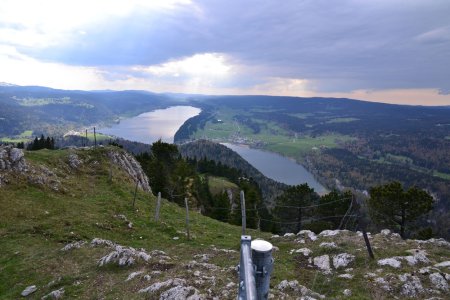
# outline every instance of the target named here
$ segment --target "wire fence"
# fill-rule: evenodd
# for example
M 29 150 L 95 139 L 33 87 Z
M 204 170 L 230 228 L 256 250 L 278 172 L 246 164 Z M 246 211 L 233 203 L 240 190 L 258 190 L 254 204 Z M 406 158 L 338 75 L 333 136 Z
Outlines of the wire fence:
M 329 205 L 334 203 L 341 202 L 348 200 L 352 200 L 352 198 L 350 197 L 345 197 L 347 198 L 343 198 L 336 200 L 323 203 L 319 203 L 305 206 L 300 206 L 280 205 L 276 204 L 271 206 L 272 209 L 277 207 L 281 208 L 300 209 L 305 209 L 309 208 L 318 207 Z M 208 207 L 208 209 L 215 210 L 226 210 L 231 211 L 240 210 L 239 206 L 234 208 L 230 207 Z M 267 210 L 267 207 L 258 207 L 256 208 L 247 208 L 244 210 L 249 211 L 254 211 Z

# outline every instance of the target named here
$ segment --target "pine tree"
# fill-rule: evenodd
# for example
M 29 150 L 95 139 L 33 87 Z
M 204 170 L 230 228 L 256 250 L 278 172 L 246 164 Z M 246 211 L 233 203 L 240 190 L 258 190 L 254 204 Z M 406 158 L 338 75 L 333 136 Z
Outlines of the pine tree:
M 428 193 L 415 187 L 411 187 L 406 191 L 404 191 L 402 185 L 398 182 L 392 182 L 385 185 L 374 187 L 370 189 L 370 198 L 368 202 L 369 210 L 372 218 L 376 223 L 381 224 L 395 230 L 399 230 L 401 237 L 406 238 L 406 231 L 409 225 L 419 217 L 427 213 L 432 209 L 433 199 Z
M 319 196 L 315 193 L 313 189 L 309 187 L 307 183 L 299 185 L 293 186 L 285 190 L 283 194 L 276 199 L 276 204 L 275 215 L 277 219 L 281 224 L 280 226 L 282 232 L 299 232 L 302 228 L 302 224 L 306 219 L 311 217 L 311 208 L 300 208 L 303 207 L 310 206 L 318 201 Z

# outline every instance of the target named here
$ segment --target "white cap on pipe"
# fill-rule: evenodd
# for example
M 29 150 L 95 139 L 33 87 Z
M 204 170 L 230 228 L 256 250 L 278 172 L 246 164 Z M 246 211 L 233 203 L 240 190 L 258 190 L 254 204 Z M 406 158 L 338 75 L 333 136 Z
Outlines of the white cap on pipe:
M 271 251 L 273 247 L 271 243 L 264 240 L 253 240 L 251 243 L 251 249 L 257 251 L 262 252 L 266 252 Z

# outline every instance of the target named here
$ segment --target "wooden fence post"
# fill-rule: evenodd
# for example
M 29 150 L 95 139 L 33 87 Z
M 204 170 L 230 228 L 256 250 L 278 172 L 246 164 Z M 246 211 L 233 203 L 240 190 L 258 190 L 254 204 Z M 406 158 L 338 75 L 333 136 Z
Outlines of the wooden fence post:
M 110 157 L 110 163 L 109 176 L 108 180 L 111 185 L 112 182 L 112 165 L 113 167 L 112 157 Z
M 88 136 L 87 129 L 85 129 L 85 144 L 86 148 L 88 145 Z
M 189 213 L 188 202 L 188 198 L 185 198 L 186 214 L 186 227 L 187 237 L 189 241 L 190 239 L 189 222 Z
M 362 233 L 364 238 L 368 253 L 371 259 L 374 259 L 374 255 L 371 247 L 370 242 L 368 238 L 367 231 L 366 233 L 365 229 L 362 229 Z
M 366 224 L 364 220 L 362 219 L 360 215 L 358 215 L 358 227 L 361 229 L 362 233 L 366 246 L 368 253 L 371 259 L 374 259 L 374 256 L 370 243 L 366 230 Z
M 245 202 L 245 198 L 244 191 L 241 191 L 240 194 L 241 205 L 242 223 L 242 235 L 246 235 L 246 213 Z
M 134 194 L 133 204 L 133 208 L 135 208 L 135 203 L 137 194 L 138 182 L 140 181 L 136 180 L 136 184 Z
M 161 192 L 158 192 L 156 208 L 155 215 L 155 222 L 158 222 L 159 220 L 160 207 L 161 199 Z
M 94 141 L 95 149 L 97 147 L 96 134 L 96 129 L 94 126 Z

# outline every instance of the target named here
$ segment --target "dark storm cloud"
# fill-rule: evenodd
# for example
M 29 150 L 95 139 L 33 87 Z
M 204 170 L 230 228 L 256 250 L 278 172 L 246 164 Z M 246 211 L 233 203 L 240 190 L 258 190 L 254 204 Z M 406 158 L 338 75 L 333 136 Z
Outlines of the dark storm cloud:
M 361 1 L 290 0 L 286 1 L 215 1 L 205 0 L 195 2 L 196 9 L 187 7 L 158 14 L 144 12 L 137 12 L 127 17 L 112 19 L 95 27 L 84 28 L 87 34 L 74 36 L 71 41 L 62 46 L 36 50 L 21 48 L 22 51 L 39 58 L 77 65 L 100 66 L 152 65 L 201 53 L 215 52 L 227 54 L 238 64 L 247 66 L 249 71 L 255 66 L 258 73 L 247 72 L 246 76 L 298 78 L 312 80 L 317 90 L 324 92 L 349 91 L 357 89 L 418 88 L 438 88 L 446 92 L 450 89 L 450 1 Z

